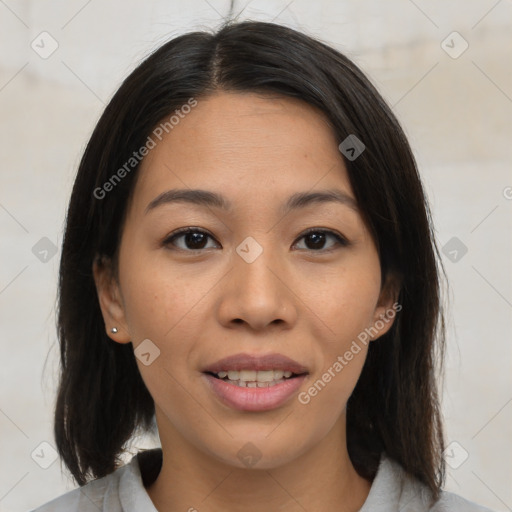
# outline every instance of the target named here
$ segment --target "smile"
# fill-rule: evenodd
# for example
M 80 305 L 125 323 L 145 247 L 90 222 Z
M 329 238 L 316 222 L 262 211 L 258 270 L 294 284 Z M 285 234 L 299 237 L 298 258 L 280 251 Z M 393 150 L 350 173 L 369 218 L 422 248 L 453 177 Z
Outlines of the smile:
M 255 388 L 265 388 L 274 386 L 285 381 L 286 380 L 298 376 L 290 371 L 276 370 L 262 370 L 258 371 L 252 370 L 242 370 L 238 371 L 234 370 L 228 371 L 221 371 L 217 373 L 212 373 L 212 375 L 228 383 L 242 387 Z
M 212 393 L 214 397 L 229 408 L 241 411 L 263 412 L 275 409 L 283 405 L 296 395 L 308 374 L 291 374 L 286 378 L 283 371 L 283 377 L 278 379 L 274 377 L 280 375 L 279 371 L 267 370 L 261 371 L 263 379 L 272 377 L 272 380 L 262 381 L 257 380 L 259 372 L 249 371 L 245 375 L 243 370 L 232 374 L 233 379 L 229 378 L 229 372 L 218 372 L 221 374 L 228 373 L 222 378 L 212 373 L 202 373 L 208 388 Z M 243 380 L 249 378 L 255 380 Z

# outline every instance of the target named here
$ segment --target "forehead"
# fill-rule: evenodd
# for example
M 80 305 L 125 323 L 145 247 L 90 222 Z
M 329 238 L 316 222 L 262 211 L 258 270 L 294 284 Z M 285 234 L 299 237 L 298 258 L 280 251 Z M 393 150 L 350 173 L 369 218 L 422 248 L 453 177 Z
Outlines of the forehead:
M 135 202 L 148 203 L 154 196 L 172 188 L 205 188 L 218 191 L 236 200 L 264 197 L 267 202 L 284 194 L 321 188 L 335 187 L 351 194 L 351 188 L 335 135 L 325 115 L 313 107 L 299 100 L 277 96 L 243 93 L 221 92 L 205 98 L 198 98 L 196 106 L 180 118 L 178 122 L 161 135 L 161 140 L 155 139 L 156 145 L 142 161 L 134 195 Z

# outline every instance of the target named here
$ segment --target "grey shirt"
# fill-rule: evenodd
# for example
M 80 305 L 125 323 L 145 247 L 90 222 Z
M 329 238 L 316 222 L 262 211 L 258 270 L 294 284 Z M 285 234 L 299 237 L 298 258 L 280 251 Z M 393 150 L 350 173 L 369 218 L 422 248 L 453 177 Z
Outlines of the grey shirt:
M 32 511 L 33 512 L 158 512 L 144 487 L 154 480 L 160 469 L 162 453 L 161 447 L 149 450 L 145 450 L 132 457 L 131 461 L 103 478 L 94 480 L 83 486 L 72 490 Z M 444 491 L 438 501 L 430 508 L 429 503 L 430 490 L 417 480 L 409 476 L 397 462 L 383 454 L 368 496 L 360 512 L 493 512 L 488 509 L 466 500 L 458 495 Z

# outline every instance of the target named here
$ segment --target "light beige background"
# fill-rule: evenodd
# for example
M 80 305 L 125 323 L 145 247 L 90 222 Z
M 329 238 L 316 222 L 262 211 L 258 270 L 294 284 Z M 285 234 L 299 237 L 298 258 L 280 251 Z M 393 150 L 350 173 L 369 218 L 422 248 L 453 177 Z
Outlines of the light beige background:
M 324 40 L 352 57 L 370 76 L 400 118 L 413 146 L 432 206 L 439 245 L 444 246 L 454 236 L 467 247 L 467 253 L 454 262 L 442 255 L 450 280 L 449 338 L 443 405 L 448 443 L 455 442 L 446 455 L 450 465 L 446 488 L 498 511 L 512 510 L 512 345 L 511 341 L 512 285 L 512 172 L 512 0 L 447 1 L 405 0 L 238 1 L 234 3 L 235 13 L 244 9 L 240 17 L 285 23 Z M 55 328 L 55 304 L 57 273 L 65 211 L 80 154 L 106 102 L 143 56 L 169 38 L 191 29 L 215 28 L 231 6 L 224 0 L 143 1 L 139 0 L 84 0 L 60 1 L 0 0 L 0 255 L 0 339 L 2 354 L 0 361 L 0 511 L 19 511 L 31 509 L 74 487 L 56 460 L 46 470 L 40 466 L 50 463 L 53 446 L 52 414 L 58 358 Z M 59 46 L 46 60 L 30 47 L 32 41 L 41 46 L 42 31 L 47 31 Z M 33 248 L 45 236 L 58 251 L 44 263 Z M 158 440 L 140 439 L 132 447 L 153 446 Z

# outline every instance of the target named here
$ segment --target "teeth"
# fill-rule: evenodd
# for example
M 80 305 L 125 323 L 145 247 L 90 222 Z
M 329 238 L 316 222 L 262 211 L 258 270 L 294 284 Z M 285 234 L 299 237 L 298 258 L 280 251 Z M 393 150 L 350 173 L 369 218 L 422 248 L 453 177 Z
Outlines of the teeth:
M 247 382 L 252 381 L 256 381 L 257 379 L 257 375 L 264 372 L 259 372 L 252 370 L 242 370 L 238 372 L 239 376 L 239 380 L 245 381 Z
M 256 388 L 263 388 L 270 387 L 274 386 L 283 382 L 285 382 L 285 379 L 281 379 L 276 381 L 266 382 L 262 382 L 250 381 L 248 382 L 240 380 L 236 381 L 232 381 L 228 379 L 226 381 L 230 383 L 231 384 L 236 385 L 241 387 Z
M 260 388 L 272 386 L 279 383 L 292 376 L 292 371 L 274 370 L 262 370 L 258 371 L 254 370 L 242 370 L 238 371 L 232 370 L 227 371 L 221 371 L 216 374 L 221 379 L 227 380 L 242 387 Z
M 222 379 L 227 377 L 229 380 L 236 381 L 240 380 L 246 382 L 255 382 L 266 383 L 279 380 L 283 378 L 290 378 L 292 374 L 292 371 L 272 370 L 262 370 L 258 371 L 252 370 L 242 370 L 238 371 L 230 370 L 228 371 L 221 371 L 217 373 L 217 376 Z

